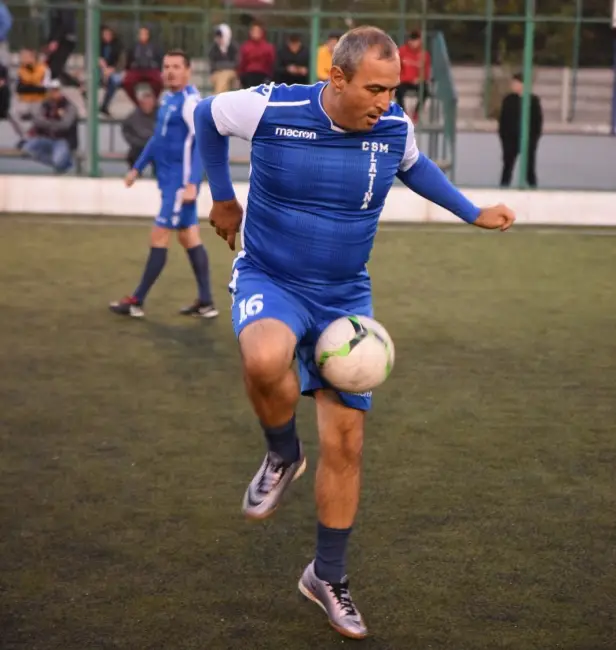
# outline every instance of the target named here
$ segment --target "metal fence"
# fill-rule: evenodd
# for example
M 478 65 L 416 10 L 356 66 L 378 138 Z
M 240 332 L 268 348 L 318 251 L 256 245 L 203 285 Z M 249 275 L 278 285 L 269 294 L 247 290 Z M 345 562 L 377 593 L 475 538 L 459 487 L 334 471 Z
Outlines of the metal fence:
M 246 9 L 235 6 L 234 0 L 185 0 L 180 4 L 170 4 L 170 0 L 119 0 L 115 3 L 93 0 L 78 3 L 44 0 L 8 0 L 15 19 L 11 40 L 14 45 L 41 45 L 45 38 L 50 6 L 72 8 L 77 11 L 79 31 L 76 51 L 85 54 L 90 64 L 87 72 L 89 96 L 95 98 L 98 85 L 98 34 L 101 23 L 111 24 L 127 43 L 132 40 L 139 25 L 148 25 L 155 39 L 164 47 L 181 47 L 194 57 L 204 58 L 210 45 L 214 26 L 225 21 L 233 28 L 237 41 L 245 38 L 250 17 L 257 17 L 266 25 L 269 39 L 277 45 L 289 31 L 299 32 L 310 45 L 314 75 L 317 47 L 330 31 L 343 31 L 352 26 L 364 23 L 376 24 L 386 30 L 401 44 L 410 29 L 419 29 L 428 37 L 434 60 L 435 90 L 428 128 L 431 155 L 437 150 L 440 158 L 455 159 L 455 131 L 456 95 L 450 65 L 472 65 L 483 69 L 482 82 L 483 115 L 492 115 L 491 106 L 499 102 L 494 92 L 499 70 L 525 69 L 527 79 L 532 79 L 533 67 L 539 65 L 567 68 L 567 117 L 573 120 L 578 96 L 578 72 L 581 66 L 610 68 L 614 62 L 614 41 L 608 0 L 422 0 L 279 0 L 266 9 Z M 88 152 L 98 152 L 98 116 L 96 104 L 90 100 L 88 114 Z M 98 157 L 89 156 L 88 173 L 98 175 Z M 529 84 L 523 104 L 526 125 L 528 115 Z M 207 92 L 207 82 L 204 78 L 201 89 Z M 522 173 L 526 163 L 523 146 Z

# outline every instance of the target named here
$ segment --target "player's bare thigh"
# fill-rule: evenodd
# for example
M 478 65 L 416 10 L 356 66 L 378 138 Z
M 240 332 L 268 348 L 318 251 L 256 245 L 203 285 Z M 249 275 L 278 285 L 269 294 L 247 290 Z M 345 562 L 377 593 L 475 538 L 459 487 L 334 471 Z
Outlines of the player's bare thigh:
M 265 318 L 249 324 L 241 332 L 239 336 L 239 342 L 244 371 L 251 378 L 257 378 L 264 383 L 275 383 L 279 379 L 284 376 L 292 365 L 297 341 L 296 337 L 292 330 L 284 322 L 271 318 Z
M 156 225 L 154 225 L 151 230 L 150 239 L 151 246 L 155 248 L 168 248 L 172 231 L 169 229 Z

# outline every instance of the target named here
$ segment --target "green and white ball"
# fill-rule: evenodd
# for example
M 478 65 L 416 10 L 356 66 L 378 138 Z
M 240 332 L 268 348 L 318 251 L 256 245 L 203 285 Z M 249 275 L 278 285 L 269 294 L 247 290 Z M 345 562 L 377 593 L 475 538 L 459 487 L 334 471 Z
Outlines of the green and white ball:
M 318 339 L 315 352 L 315 360 L 323 377 L 331 386 L 340 391 L 354 393 L 364 393 L 372 390 L 385 381 L 393 369 L 395 355 L 394 344 L 388 332 L 380 323 L 369 317 L 356 315 L 337 319 L 327 326 Z

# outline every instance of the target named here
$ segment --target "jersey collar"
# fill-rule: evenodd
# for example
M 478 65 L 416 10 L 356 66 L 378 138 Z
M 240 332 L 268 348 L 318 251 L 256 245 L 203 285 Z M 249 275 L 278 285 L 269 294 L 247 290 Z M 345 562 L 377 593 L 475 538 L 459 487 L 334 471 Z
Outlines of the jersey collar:
M 314 111 L 319 119 L 329 125 L 329 128 L 333 131 L 340 133 L 346 133 L 349 132 L 334 123 L 323 107 L 322 98 L 323 92 L 329 82 L 324 82 L 316 85 L 312 103 Z

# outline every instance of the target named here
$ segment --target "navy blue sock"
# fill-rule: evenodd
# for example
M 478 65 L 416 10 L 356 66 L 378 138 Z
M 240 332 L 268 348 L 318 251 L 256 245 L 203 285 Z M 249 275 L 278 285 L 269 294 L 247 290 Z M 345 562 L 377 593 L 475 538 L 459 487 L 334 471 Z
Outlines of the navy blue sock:
M 145 300 L 147 294 L 160 275 L 165 265 L 167 256 L 167 248 L 162 248 L 152 247 L 151 249 L 141 281 L 133 296 L 141 302 Z
M 262 425 L 268 445 L 268 450 L 277 454 L 287 463 L 295 462 L 299 457 L 299 442 L 297 436 L 295 421 L 295 414 L 292 419 L 284 425 L 272 428 Z
M 319 522 L 317 528 L 317 545 L 315 565 L 315 574 L 322 580 L 332 583 L 340 583 L 346 575 L 346 552 L 348 541 L 353 528 L 341 529 L 328 528 Z
M 198 286 L 199 294 L 199 300 L 206 305 L 212 304 L 212 300 L 209 275 L 209 263 L 207 253 L 202 243 L 186 251 L 189 257 Z

